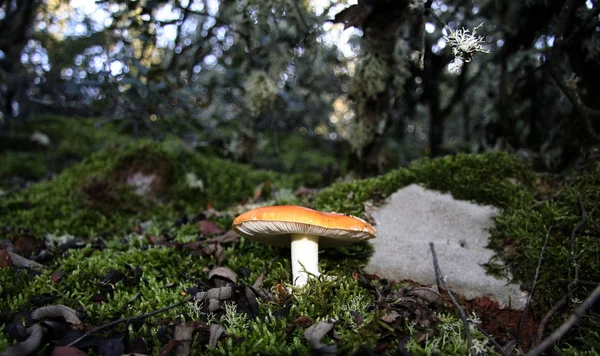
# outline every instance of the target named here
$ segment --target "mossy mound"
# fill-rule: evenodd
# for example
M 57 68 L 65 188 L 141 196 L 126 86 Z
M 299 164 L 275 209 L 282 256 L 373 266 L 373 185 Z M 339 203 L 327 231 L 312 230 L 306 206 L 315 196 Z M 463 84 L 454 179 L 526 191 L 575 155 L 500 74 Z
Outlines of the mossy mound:
M 451 193 L 455 198 L 473 201 L 482 204 L 490 204 L 502 208 L 501 214 L 495 218 L 495 227 L 491 230 L 490 246 L 498 254 L 487 266 L 489 273 L 500 275 L 512 274 L 513 281 L 530 290 L 533 284 L 536 269 L 548 229 L 552 227 L 544 254 L 534 295 L 532 308 L 539 318 L 566 294 L 571 296 L 568 310 L 573 310 L 591 291 L 600 279 L 600 262 L 597 257 L 600 250 L 600 212 L 597 205 L 600 200 L 600 168 L 597 164 L 573 177 L 554 177 L 538 175 L 514 156 L 504 153 L 490 153 L 477 156 L 462 154 L 432 160 L 428 159 L 417 161 L 409 167 L 398 169 L 380 177 L 335 185 L 323 191 L 317 198 L 315 204 L 317 208 L 330 211 L 343 211 L 358 215 L 364 212 L 364 202 L 381 200 L 401 188 L 412 183 L 418 183 L 428 188 Z M 582 324 L 580 331 L 585 337 L 576 336 L 563 344 L 568 348 L 574 343 L 579 347 L 590 350 L 600 343 L 600 336 L 592 330 L 600 330 L 600 319 L 587 317 Z M 559 317 L 555 317 L 553 327 L 557 326 L 568 317 L 570 313 L 564 313 Z
M 320 193 L 315 202 L 316 207 L 322 210 L 343 211 L 351 214 L 360 215 L 364 210 L 363 204 L 370 200 L 375 200 L 387 197 L 397 190 L 412 183 L 419 183 L 431 189 L 452 193 L 456 199 L 469 200 L 484 204 L 489 204 L 504 208 L 521 206 L 524 199 L 532 199 L 534 194 L 533 185 L 536 176 L 528 167 L 517 158 L 506 153 L 495 152 L 476 156 L 472 155 L 462 154 L 434 159 L 425 159 L 417 161 L 407 168 L 396 169 L 387 174 L 378 177 L 346 183 L 336 184 Z
M 100 233 L 122 233 L 130 230 L 134 225 L 147 220 L 162 222 L 174 220 L 177 216 L 186 213 L 194 216 L 205 210 L 209 204 L 216 208 L 221 208 L 251 197 L 256 186 L 269 181 L 277 187 L 290 188 L 299 183 L 293 178 L 265 170 L 254 170 L 247 166 L 197 154 L 182 147 L 146 141 L 142 141 L 131 145 L 113 146 L 94 154 L 68 169 L 51 181 L 40 182 L 0 202 L 0 225 L 9 226 L 11 231 L 18 229 L 37 235 L 47 233 L 70 234 L 84 237 Z M 268 197 L 269 189 L 265 189 L 264 195 Z

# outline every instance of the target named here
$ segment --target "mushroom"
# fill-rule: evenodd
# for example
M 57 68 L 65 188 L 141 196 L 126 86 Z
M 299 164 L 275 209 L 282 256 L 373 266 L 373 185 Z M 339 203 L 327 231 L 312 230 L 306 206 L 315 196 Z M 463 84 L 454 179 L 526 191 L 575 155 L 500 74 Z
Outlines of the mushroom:
M 326 213 L 299 206 L 269 206 L 255 209 L 239 215 L 233 222 L 233 230 L 240 235 L 255 241 L 270 245 L 291 247 L 292 273 L 294 286 L 304 286 L 307 282 L 309 275 L 318 276 L 318 248 L 338 247 L 377 237 L 373 226 L 361 219 L 353 216 L 337 213 Z

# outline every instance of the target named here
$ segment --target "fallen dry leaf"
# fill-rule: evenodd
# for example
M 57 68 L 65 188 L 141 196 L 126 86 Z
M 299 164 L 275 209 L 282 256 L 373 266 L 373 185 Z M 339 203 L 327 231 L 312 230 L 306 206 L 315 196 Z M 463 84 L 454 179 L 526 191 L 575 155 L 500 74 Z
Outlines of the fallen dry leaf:
M 214 349 L 217 345 L 218 341 L 224 333 L 225 331 L 223 327 L 217 324 L 212 323 L 210 327 L 210 336 L 208 346 Z
M 8 251 L 4 249 L 0 249 L 0 267 L 9 267 L 13 265 L 13 263 Z
M 220 236 L 208 239 L 204 242 L 209 243 L 222 243 L 238 242 L 240 237 L 239 236 L 239 235 L 232 230 L 230 230 L 224 234 Z
M 88 354 L 87 353 L 74 347 L 60 346 L 56 346 L 53 351 L 52 350 L 51 356 L 85 356 Z
M 193 333 L 196 327 L 189 325 L 182 324 L 176 326 L 174 336 L 175 340 L 180 342 L 176 350 L 176 356 L 186 356 L 190 355 L 191 351 L 191 347 L 193 339 Z
M 31 235 L 20 235 L 13 238 L 14 243 L 19 253 L 25 256 L 29 256 L 35 253 L 44 246 L 44 241 L 35 237 Z
M 41 325 L 36 323 L 28 329 L 29 335 L 27 339 L 22 342 L 12 346 L 3 351 L 2 356 L 17 356 L 28 355 L 32 353 L 38 349 L 41 344 L 43 337 L 44 333 L 44 329 Z
M 13 265 L 16 267 L 29 268 L 41 268 L 45 267 L 41 264 L 23 257 L 13 252 L 7 251 L 8 255 L 9 255 Z
M 237 275 L 234 271 L 227 267 L 215 267 L 209 272 L 208 277 L 209 281 L 211 281 L 218 287 L 225 286 L 232 283 L 237 283 Z
M 199 222 L 198 221 L 197 225 L 200 231 L 203 235 L 207 235 L 218 234 L 222 233 L 223 231 L 220 227 L 211 221 L 207 220 L 203 220 Z
M 337 345 L 328 345 L 321 343 L 321 339 L 326 335 L 333 330 L 335 324 L 328 323 L 323 321 L 319 321 L 318 323 L 311 326 L 305 331 L 304 336 L 311 344 L 314 350 L 320 355 L 329 355 L 333 356 L 337 354 Z
M 60 271 L 56 271 L 51 274 L 51 281 L 54 283 L 61 279 L 64 274 L 64 272 Z
M 32 312 L 31 317 L 34 321 L 49 319 L 57 317 L 61 317 L 65 319 L 65 321 L 75 325 L 81 324 L 81 322 L 77 315 L 77 312 L 73 309 L 63 305 L 52 305 L 50 306 L 40 307 Z

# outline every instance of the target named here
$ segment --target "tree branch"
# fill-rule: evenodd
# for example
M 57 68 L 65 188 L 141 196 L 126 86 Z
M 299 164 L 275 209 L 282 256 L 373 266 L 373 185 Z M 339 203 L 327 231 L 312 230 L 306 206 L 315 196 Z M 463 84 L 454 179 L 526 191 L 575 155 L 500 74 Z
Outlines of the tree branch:
M 569 86 L 566 79 L 563 75 L 559 66 L 563 52 L 564 37 L 570 19 L 577 1 L 578 0 L 567 0 L 564 5 L 560 13 L 559 20 L 556 31 L 554 44 L 551 55 L 551 72 L 553 77 L 557 84 L 570 101 L 579 114 L 582 118 L 589 134 L 595 139 L 600 140 L 600 136 L 595 130 L 591 117 L 600 116 L 600 110 L 589 108 L 583 101 L 577 92 L 575 87 Z
M 548 337 L 537 347 L 529 352 L 526 356 L 536 356 L 540 355 L 553 345 L 554 343 L 558 341 L 584 316 L 587 311 L 600 297 L 600 284 L 599 284 L 588 297 L 573 313 L 565 323 L 564 323 Z
M 190 301 L 193 297 L 188 297 L 178 302 L 157 310 L 144 314 L 132 317 L 122 318 L 108 323 L 97 327 L 87 332 L 83 335 L 74 341 L 65 346 L 69 347 L 74 346 L 82 340 L 88 337 L 109 327 L 122 323 L 140 319 L 144 319 L 149 317 L 177 307 Z

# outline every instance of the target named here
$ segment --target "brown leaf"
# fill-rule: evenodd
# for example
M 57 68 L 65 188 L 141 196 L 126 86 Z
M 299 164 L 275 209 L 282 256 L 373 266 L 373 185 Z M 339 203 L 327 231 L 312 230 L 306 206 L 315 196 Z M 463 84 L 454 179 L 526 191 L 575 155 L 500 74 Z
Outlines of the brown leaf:
M 181 343 L 180 341 L 176 340 L 172 340 L 160 350 L 158 355 L 161 356 L 167 356 L 171 355 L 172 351 L 178 347 Z
M 84 356 L 88 355 L 85 352 L 74 347 L 60 346 L 56 346 L 53 351 L 52 350 L 51 356 Z
M 0 249 L 0 267 L 9 267 L 13 265 L 13 263 L 8 251 L 4 249 Z
M 427 331 L 419 333 L 415 336 L 415 338 L 419 343 L 424 342 L 427 340 L 430 340 L 435 334 L 436 333 L 432 330 L 427 330 Z
M 60 271 L 56 271 L 51 274 L 51 278 L 52 282 L 56 283 L 57 281 L 61 279 L 64 274 L 64 272 Z
M 262 196 L 264 188 L 266 187 L 270 187 L 271 186 L 271 182 L 264 182 L 255 187 L 253 197 L 254 200 L 257 200 Z
M 259 289 L 264 279 L 264 273 L 260 273 L 262 274 L 256 279 L 252 286 L 253 288 L 258 289 Z
M 222 247 L 220 243 L 217 243 L 216 246 L 215 256 L 217 259 L 219 265 L 222 265 L 226 258 L 226 256 Z
M 202 213 L 207 217 L 205 218 L 209 218 L 213 216 L 219 217 L 223 215 L 224 214 L 216 210 L 211 206 L 209 205 L 205 211 Z
M 418 297 L 428 302 L 426 303 L 437 305 L 441 305 L 443 302 L 442 296 L 436 291 L 437 287 L 433 288 L 421 287 L 417 287 L 405 293 L 408 296 Z
M 44 241 L 33 236 L 29 235 L 21 235 L 13 238 L 15 246 L 20 254 L 24 256 L 29 256 L 35 253 L 44 246 Z
M 128 345 L 126 351 L 128 354 L 132 354 L 143 355 L 149 354 L 149 351 L 146 343 L 143 337 L 139 336 L 138 337 L 132 340 Z
M 239 235 L 232 230 L 230 230 L 224 234 L 220 236 L 208 239 L 204 242 L 209 243 L 228 243 L 233 242 L 231 243 L 238 242 L 239 240 Z
M 208 276 L 209 280 L 213 282 L 218 286 L 224 286 L 233 283 L 237 283 L 237 275 L 234 271 L 227 267 L 215 267 L 210 271 Z M 224 282 L 226 283 L 220 283 L 220 281 Z
M 223 231 L 219 226 L 212 222 L 208 220 L 203 220 L 197 223 L 197 225 L 201 233 L 205 235 L 218 234 L 222 233 Z
M 294 320 L 293 323 L 295 325 L 299 326 L 303 328 L 306 328 L 312 325 L 312 321 L 310 317 L 306 316 L 300 316 Z
M 390 324 L 397 320 L 401 315 L 395 310 L 389 310 L 391 311 L 387 311 L 384 315 L 380 317 L 380 320 L 384 321 L 386 323 Z
M 318 191 L 318 189 L 313 188 L 309 188 L 303 186 L 299 188 L 293 193 L 297 196 L 303 196 L 316 194 Z

